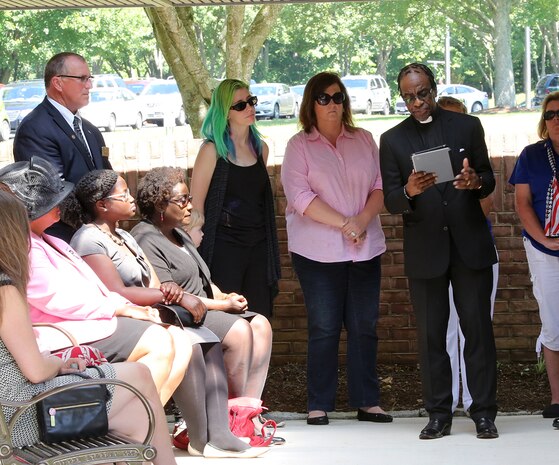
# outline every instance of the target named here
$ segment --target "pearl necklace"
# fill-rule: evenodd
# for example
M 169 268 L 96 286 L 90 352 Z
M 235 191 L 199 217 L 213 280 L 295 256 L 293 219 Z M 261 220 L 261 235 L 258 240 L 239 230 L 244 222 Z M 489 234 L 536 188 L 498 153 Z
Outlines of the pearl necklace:
M 93 223 L 96 228 L 103 233 L 109 237 L 113 242 L 119 246 L 121 246 L 125 245 L 125 241 L 121 238 L 120 238 L 113 234 L 109 231 L 105 231 L 104 229 L 100 228 L 100 226 L 95 223 Z

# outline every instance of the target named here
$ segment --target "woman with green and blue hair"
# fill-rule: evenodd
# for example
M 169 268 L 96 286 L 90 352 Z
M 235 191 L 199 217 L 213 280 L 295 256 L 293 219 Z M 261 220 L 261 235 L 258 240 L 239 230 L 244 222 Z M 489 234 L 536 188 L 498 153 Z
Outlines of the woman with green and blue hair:
M 257 97 L 251 95 L 249 85 L 237 79 L 226 79 L 214 90 L 209 110 L 203 123 L 202 130 L 205 140 L 199 152 L 193 169 L 191 187 L 193 208 L 205 214 L 204 239 L 200 247 L 200 253 L 210 268 L 213 280 L 224 292 L 239 292 L 246 297 L 251 310 L 269 317 L 272 313 L 272 306 L 280 274 L 279 257 L 272 190 L 266 167 L 269 150 L 255 125 Z

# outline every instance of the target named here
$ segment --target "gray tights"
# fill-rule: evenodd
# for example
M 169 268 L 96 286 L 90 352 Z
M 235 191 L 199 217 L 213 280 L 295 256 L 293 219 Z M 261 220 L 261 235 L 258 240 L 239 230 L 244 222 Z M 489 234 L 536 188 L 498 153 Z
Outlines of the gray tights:
M 187 425 L 189 438 L 193 448 L 201 452 L 208 442 L 221 449 L 235 451 L 241 451 L 250 447 L 232 434 L 229 428 L 228 399 L 228 387 L 223 358 L 222 348 L 220 343 L 193 344 L 192 357 L 186 374 L 173 395 L 173 397 L 183 416 Z

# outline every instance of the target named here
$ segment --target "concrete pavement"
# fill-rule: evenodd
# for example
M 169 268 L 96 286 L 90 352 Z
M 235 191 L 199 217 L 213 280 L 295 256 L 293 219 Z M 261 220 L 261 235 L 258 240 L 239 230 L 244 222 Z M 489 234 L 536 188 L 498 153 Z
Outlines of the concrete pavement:
M 347 414 L 341 415 L 329 415 L 331 421 L 329 426 L 308 426 L 302 415 L 296 415 L 294 419 L 287 419 L 285 427 L 278 429 L 277 434 L 287 440 L 285 445 L 272 447 L 270 451 L 262 457 L 253 459 L 209 459 L 190 457 L 187 452 L 176 450 L 178 465 L 197 465 L 211 461 L 223 465 L 231 464 L 292 465 L 306 464 L 313 465 L 498 465 L 536 465 L 559 464 L 559 431 L 551 427 L 552 419 L 544 419 L 539 415 L 498 416 L 496 422 L 500 435 L 496 440 L 478 440 L 475 435 L 475 426 L 472 420 L 466 417 L 455 417 L 450 436 L 435 440 L 418 440 L 418 434 L 428 421 L 425 417 L 397 417 L 392 424 L 367 423 L 347 418 Z M 274 417 L 280 419 L 286 416 L 273 412 Z

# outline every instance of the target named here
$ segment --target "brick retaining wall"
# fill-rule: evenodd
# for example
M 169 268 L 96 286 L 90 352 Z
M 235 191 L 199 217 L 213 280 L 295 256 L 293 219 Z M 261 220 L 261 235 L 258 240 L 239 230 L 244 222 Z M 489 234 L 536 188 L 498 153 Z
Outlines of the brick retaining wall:
M 535 140 L 533 134 L 512 134 L 492 134 L 487 140 L 497 181 L 494 203 L 495 209 L 491 216 L 500 262 L 500 274 L 495 309 L 494 328 L 499 361 L 533 361 L 535 343 L 540 327 L 537 305 L 532 294 L 527 264 L 520 234 L 521 228 L 514 210 L 514 191 L 507 182 L 517 155 L 523 146 Z M 400 217 L 383 212 L 381 219 L 387 242 L 387 250 L 382 260 L 381 315 L 378 326 L 379 341 L 379 361 L 385 363 L 414 363 L 418 362 L 415 323 L 403 268 L 402 235 L 402 222 Z M 273 363 L 277 365 L 292 362 L 304 362 L 306 354 L 306 317 L 302 293 L 292 269 L 287 247 L 284 212 L 285 200 L 279 177 L 286 140 L 268 140 L 271 149 L 269 171 L 276 196 L 276 206 L 283 278 L 280 282 L 280 292 L 275 302 Z M 188 131 L 183 128 L 165 129 L 147 128 L 140 131 L 121 131 L 105 135 L 115 169 L 124 173 L 131 190 L 135 191 L 139 177 L 152 167 L 167 164 L 191 168 L 201 141 L 189 138 Z M 0 143 L 0 167 L 11 161 L 11 141 Z M 345 334 L 341 342 L 340 351 L 342 362 L 345 354 Z

